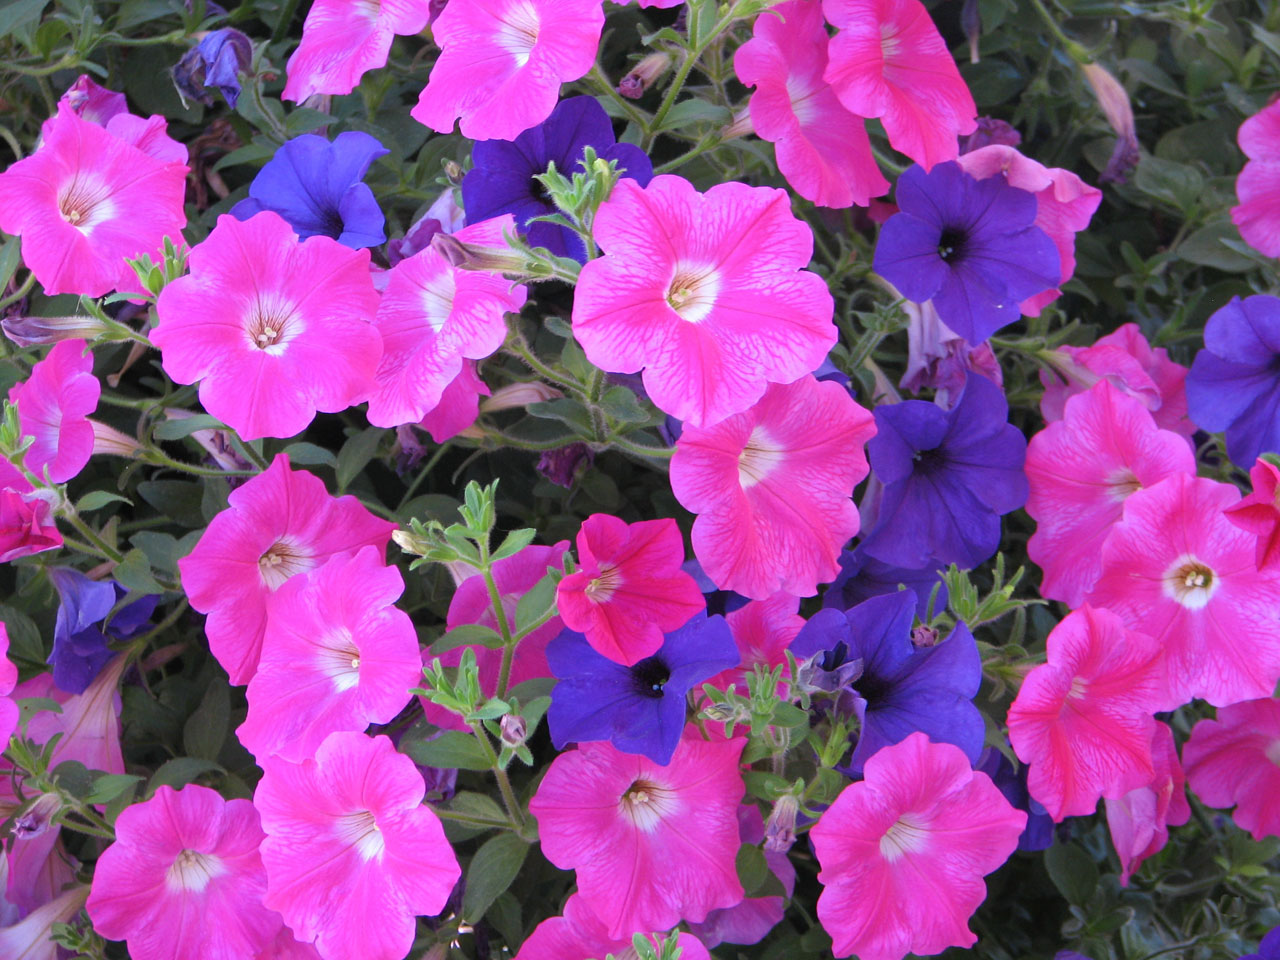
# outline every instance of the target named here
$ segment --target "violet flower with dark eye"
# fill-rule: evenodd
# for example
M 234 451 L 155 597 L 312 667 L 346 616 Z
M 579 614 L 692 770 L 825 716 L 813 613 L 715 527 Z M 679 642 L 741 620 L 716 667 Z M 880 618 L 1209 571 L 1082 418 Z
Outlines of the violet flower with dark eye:
M 128 591 L 111 581 L 94 581 L 71 568 L 53 567 L 48 569 L 49 576 L 59 595 L 60 603 L 55 622 L 53 649 L 47 662 L 53 666 L 53 683 L 62 691 L 72 694 L 82 694 L 102 669 L 116 654 L 107 645 L 108 638 L 125 639 L 139 632 L 150 619 L 159 599 L 155 596 L 144 596 L 120 609 L 107 625 L 105 634 L 98 626 Z
M 1009 185 L 1004 176 L 976 180 L 953 161 L 936 164 L 929 173 L 914 165 L 899 177 L 895 197 L 900 210 L 883 225 L 874 256 L 874 269 L 913 302 L 931 300 L 943 322 L 968 342 L 975 345 L 1020 316 L 1021 301 L 1058 285 L 1061 273 L 1060 256 L 1051 238 L 1035 224 L 1039 202 L 1034 194 Z
M 231 27 L 210 32 L 183 56 L 173 69 L 172 75 L 175 86 L 183 100 L 194 100 L 211 107 L 214 101 L 208 89 L 219 89 L 230 108 L 235 109 L 241 89 L 239 73 L 248 69 L 252 54 L 252 44 L 245 34 Z
M 680 741 L 686 721 L 686 696 L 692 688 L 722 671 L 740 665 L 740 654 L 725 618 L 699 613 L 677 630 L 667 634 L 658 652 L 629 667 L 608 659 L 596 652 L 581 634 L 566 629 L 545 648 L 550 671 L 558 678 L 547 717 L 552 743 L 560 750 L 568 743 L 609 740 L 620 751 L 643 755 L 663 766 L 669 763 Z
M 981 713 L 972 702 L 982 680 L 982 663 L 973 636 L 964 624 L 958 624 L 946 640 L 932 647 L 916 648 L 910 637 L 916 602 L 913 592 L 903 591 L 872 598 L 845 612 L 827 608 L 814 615 L 789 647 L 799 661 L 844 648 L 848 662 L 861 661 L 861 674 L 851 683 L 861 727 L 855 748 L 845 772 L 859 777 L 866 761 L 882 747 L 898 743 L 915 731 L 922 731 L 934 742 L 955 744 L 976 761 L 983 746 L 985 727 Z
M 384 217 L 370 188 L 363 180 L 372 162 L 389 152 L 378 140 L 358 130 L 340 133 L 332 142 L 309 133 L 285 142 L 251 182 L 248 199 L 238 202 L 229 213 L 242 221 L 268 209 L 287 221 L 301 240 L 318 235 L 328 236 L 353 249 L 375 246 L 385 242 Z
M 580 162 L 588 145 L 605 161 L 615 160 L 623 176 L 646 186 L 652 177 L 652 163 L 645 153 L 632 144 L 616 143 L 611 120 L 593 96 L 579 96 L 562 100 L 544 122 L 520 134 L 514 141 L 485 140 L 475 143 L 472 153 L 473 168 L 462 180 L 463 201 L 468 225 L 511 212 L 531 246 L 548 248 L 553 254 L 585 261 L 587 249 L 579 236 L 568 228 L 545 222 L 530 223 L 531 218 L 555 214 L 557 209 L 536 176 L 545 173 L 553 161 L 557 172 L 569 178 L 582 171 Z
M 875 526 L 859 546 L 866 554 L 892 566 L 915 569 L 954 563 L 969 570 L 991 557 L 999 546 L 1002 515 L 1023 506 L 1029 490 L 1024 468 L 1026 441 L 1021 432 L 1007 422 L 1008 407 L 1002 391 L 986 378 L 970 373 L 959 401 L 947 412 L 925 401 L 910 400 L 875 407 L 876 435 L 867 443 L 870 466 L 884 486 Z

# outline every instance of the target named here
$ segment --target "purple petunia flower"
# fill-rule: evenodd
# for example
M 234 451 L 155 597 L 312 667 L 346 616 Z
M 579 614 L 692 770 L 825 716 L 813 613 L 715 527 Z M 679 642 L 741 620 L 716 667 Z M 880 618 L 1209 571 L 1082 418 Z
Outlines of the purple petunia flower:
M 686 718 L 686 695 L 693 687 L 722 671 L 740 665 L 740 654 L 725 618 L 699 613 L 677 630 L 667 634 L 657 653 L 629 667 L 608 659 L 596 652 L 583 635 L 566 629 L 546 647 L 547 663 L 558 680 L 547 716 L 552 742 L 560 750 L 568 743 L 608 740 L 620 751 L 643 755 L 661 765 L 669 763 L 680 741 Z
M 180 59 L 172 70 L 173 81 L 183 99 L 194 100 L 212 107 L 214 100 L 207 90 L 217 88 L 233 110 L 236 106 L 241 89 L 239 73 L 248 69 L 252 54 L 252 46 L 248 37 L 239 30 L 224 28 L 208 33 Z
M 827 590 L 823 598 L 823 606 L 843 610 L 850 608 L 874 596 L 897 592 L 901 584 L 914 593 L 917 599 L 917 616 L 922 619 L 926 617 L 932 592 L 935 584 L 939 587 L 931 609 L 935 615 L 945 609 L 948 601 L 948 592 L 939 572 L 928 567 L 921 569 L 910 569 L 891 566 L 872 557 L 860 545 L 852 550 L 845 550 L 840 559 L 840 573 Z
M 1275 927 L 1262 939 L 1257 953 L 1242 956 L 1239 960 L 1280 960 L 1280 927 Z
M 982 663 L 973 636 L 963 623 L 957 625 L 947 639 L 933 647 L 916 648 L 909 639 L 917 599 L 910 590 L 874 597 L 847 611 L 822 609 L 803 627 L 789 648 L 799 661 L 830 652 L 851 662 L 861 661 L 861 674 L 851 681 L 862 729 L 845 773 L 860 776 L 865 762 L 881 748 L 901 741 L 914 731 L 923 731 L 932 741 L 955 744 L 975 761 L 983 748 L 985 725 L 981 714 L 972 702 L 982 680 Z
M 286 220 L 301 240 L 323 234 L 353 249 L 375 246 L 385 241 L 384 216 L 370 188 L 362 181 L 373 161 L 389 152 L 378 140 L 363 132 L 349 131 L 339 134 L 332 142 L 311 133 L 287 141 L 257 175 L 249 187 L 249 198 L 238 202 L 229 212 L 242 222 L 267 209 Z
M 968 342 L 975 345 L 1020 316 L 1019 302 L 1058 285 L 1061 273 L 1060 258 L 1052 239 L 1034 223 L 1039 208 L 1036 195 L 1009 185 L 1003 176 L 977 180 L 952 161 L 935 165 L 928 174 L 917 165 L 905 171 L 897 181 L 896 198 L 900 211 L 884 223 L 875 252 L 874 269 L 897 287 L 906 298 L 920 303 L 930 299 L 944 323 Z
M 150 620 L 159 599 L 156 595 L 142 597 L 120 609 L 107 626 L 105 635 L 98 626 L 127 592 L 112 581 L 94 581 L 71 568 L 53 567 L 47 571 L 59 595 L 60 605 L 56 616 L 53 649 L 47 662 L 53 666 L 53 683 L 62 691 L 72 694 L 82 694 L 105 665 L 116 653 L 107 647 L 108 634 L 115 639 L 126 639 L 140 631 Z
M 867 555 L 892 566 L 914 569 L 953 563 L 970 570 L 995 553 L 1000 541 L 1000 516 L 1022 506 L 1029 492 L 1024 469 L 1026 441 L 1021 432 L 1007 422 L 1008 407 L 1001 389 L 983 377 L 968 373 L 961 398 L 949 412 L 925 401 L 911 400 L 875 407 L 877 434 L 867 443 L 871 468 L 884 486 L 876 524 L 859 546 Z
M 582 169 L 579 163 L 587 146 L 593 147 L 600 159 L 617 161 L 617 168 L 644 187 L 653 176 L 651 160 L 636 146 L 617 142 L 608 115 L 592 96 L 577 96 L 560 101 L 546 121 L 520 134 L 514 141 L 483 140 L 476 143 L 472 152 L 473 169 L 463 178 L 462 191 L 468 226 L 510 212 L 532 246 L 548 248 L 553 254 L 586 261 L 585 244 L 571 229 L 545 222 L 529 223 L 532 218 L 558 212 L 536 175 L 544 174 L 553 161 L 557 171 L 568 178 Z
M 1210 432 L 1225 431 L 1228 456 L 1237 465 L 1248 469 L 1262 452 L 1280 452 L 1280 298 L 1257 294 L 1242 300 L 1236 297 L 1209 317 L 1204 330 L 1205 349 L 1197 353 L 1185 383 L 1189 417 L 1200 428 Z

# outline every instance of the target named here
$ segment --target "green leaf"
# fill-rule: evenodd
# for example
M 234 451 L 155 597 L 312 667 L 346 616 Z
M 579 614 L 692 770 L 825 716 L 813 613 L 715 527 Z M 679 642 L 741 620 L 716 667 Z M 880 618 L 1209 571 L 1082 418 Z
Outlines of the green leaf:
M 529 528 L 514 530 L 509 533 L 497 550 L 492 554 L 491 559 L 495 561 L 505 559 L 514 555 L 531 543 L 536 536 L 536 530 Z
M 420 765 L 447 769 L 490 770 L 490 761 L 473 734 L 459 731 L 444 731 L 433 739 L 402 742 L 402 751 Z
M 524 634 L 526 627 L 536 623 L 555 607 L 557 579 L 555 575 L 549 573 L 541 579 L 519 599 L 516 610 L 514 629 L 517 635 Z
M 501 935 L 509 953 L 514 956 L 519 950 L 523 934 L 522 909 L 519 900 L 509 891 L 505 891 L 496 898 L 487 912 L 488 923 Z
M 30 718 L 40 713 L 47 711 L 60 714 L 62 710 L 61 706 L 56 700 L 42 697 L 23 697 L 16 698 L 15 702 L 19 709 L 19 728 L 23 730 Z
M 135 548 L 126 553 L 121 563 L 117 565 L 113 573 L 114 578 L 124 587 L 140 596 L 163 593 L 164 589 L 157 583 L 152 574 L 149 560 L 141 549 Z
M 291 137 L 313 132 L 336 122 L 337 118 L 331 115 L 315 110 L 307 108 L 298 108 L 289 113 L 284 126 Z
M 1092 898 L 1099 881 L 1099 870 L 1091 857 L 1079 845 L 1058 842 L 1045 852 L 1045 865 L 1051 879 L 1062 895 L 1072 904 L 1083 906 Z
M 489 839 L 479 848 L 468 867 L 461 914 L 467 922 L 473 924 L 482 918 L 495 899 L 508 888 L 517 876 L 529 850 L 529 845 L 513 833 L 503 832 Z
M 52 771 L 52 778 L 60 788 L 80 800 L 85 800 L 90 794 L 94 780 L 94 775 L 79 761 L 70 760 L 59 763 Z
M 506 813 L 498 803 L 486 794 L 461 790 L 449 803 L 447 809 L 451 811 L 500 824 L 508 824 L 509 820 Z
M 81 513 L 94 511 L 114 502 L 120 502 L 133 506 L 132 501 L 125 497 L 110 491 L 102 490 L 96 490 L 86 493 L 76 504 L 76 510 Z
M 194 528 L 207 526 L 201 507 L 205 487 L 200 482 L 172 480 L 149 480 L 139 483 L 137 491 L 140 496 L 163 515 L 184 526 Z
M 640 404 L 635 394 L 624 387 L 618 386 L 612 388 L 605 392 L 600 401 L 600 407 L 609 417 L 621 422 L 646 422 L 649 418 L 649 414 Z
M 191 757 L 178 757 L 165 762 L 149 780 L 146 792 L 147 799 L 151 797 L 159 786 L 165 785 L 178 789 L 194 781 L 199 777 L 210 772 L 224 772 L 224 768 L 212 761 Z
M 18 0 L 0 6 L 0 38 L 6 37 L 21 28 L 38 21 L 44 9 L 48 5 L 48 0 Z
M 1235 251 L 1224 242 L 1229 240 L 1239 242 L 1241 238 L 1238 230 L 1230 220 L 1217 220 L 1195 231 L 1176 247 L 1175 252 L 1182 259 L 1193 264 L 1212 267 L 1229 272 L 1244 272 L 1253 268 L 1256 262 Z
M 220 679 L 214 679 L 209 685 L 199 706 L 188 718 L 184 727 L 184 748 L 190 756 L 210 761 L 216 760 L 225 739 L 229 723 L 230 703 L 228 684 Z
M 474 710 L 469 716 L 481 720 L 491 720 L 499 718 L 511 711 L 510 704 L 504 700 L 492 698 Z
M 178 560 L 190 553 L 200 535 L 200 531 L 193 531 L 179 540 L 168 534 L 151 531 L 141 531 L 130 537 L 130 543 L 142 550 L 147 557 L 153 569 L 176 575 Z
M 143 779 L 139 776 L 123 774 L 104 774 L 93 780 L 90 792 L 86 798 L 86 802 L 93 804 L 106 804 L 120 796 Z
M 590 436 L 594 429 L 588 409 L 578 400 L 567 398 L 531 403 L 525 409 L 532 416 L 544 419 L 551 419 L 560 421 L 575 429 L 580 434 Z
M 21 262 L 20 239 L 16 235 L 7 239 L 0 249 L 0 289 L 4 289 L 16 271 Z
M 0 604 L 0 622 L 4 623 L 9 636 L 9 658 L 44 666 L 47 655 L 39 628 L 26 614 L 10 606 Z
M 333 468 L 337 467 L 337 459 L 332 451 L 308 442 L 296 442 L 287 446 L 282 452 L 290 457 L 291 463 L 295 465 L 312 466 L 327 466 Z
M 769 870 L 767 862 L 761 849 L 755 845 L 743 843 L 739 848 L 735 862 L 736 869 L 739 880 L 747 896 L 751 896 L 762 886 L 769 875 Z
M 475 645 L 491 648 L 499 648 L 504 644 L 501 635 L 491 628 L 480 624 L 463 624 L 447 632 L 432 644 L 431 649 L 432 653 L 438 655 L 457 647 Z
M 379 444 L 386 432 L 382 427 L 368 427 L 346 441 L 337 456 L 336 473 L 339 493 L 343 493 L 349 485 L 366 467 L 373 458 Z
M 1204 187 L 1203 177 L 1194 167 L 1149 155 L 1144 155 L 1137 168 L 1133 181 L 1137 189 L 1184 212 L 1191 210 L 1199 201 Z
M 211 429 L 224 429 L 225 425 L 217 419 L 207 414 L 195 414 L 189 417 L 165 420 L 157 423 L 153 431 L 153 436 L 159 440 L 168 441 L 186 438 L 198 430 Z
M 657 131 L 674 130 L 701 122 L 705 122 L 717 125 L 726 125 L 732 121 L 732 112 L 725 107 L 696 98 L 678 102 L 667 114 Z

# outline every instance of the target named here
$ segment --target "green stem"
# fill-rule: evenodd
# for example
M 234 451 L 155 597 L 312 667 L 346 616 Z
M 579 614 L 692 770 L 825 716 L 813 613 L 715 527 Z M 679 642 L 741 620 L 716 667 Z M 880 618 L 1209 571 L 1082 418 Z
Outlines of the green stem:
M 717 146 L 722 142 L 716 134 L 700 140 L 691 150 L 653 168 L 655 175 L 673 172 L 686 163 Z
M 1094 59 L 1083 46 L 1068 37 L 1041 0 L 1029 0 L 1030 5 L 1037 13 L 1048 28 L 1050 32 L 1063 46 L 1072 59 L 1083 65 L 1093 63 Z
M 537 441 L 525 440 L 511 436 L 496 428 L 488 427 L 482 427 L 487 438 L 493 439 L 500 445 L 535 452 L 558 449 L 575 441 L 574 437 L 567 437 L 545 441 Z
M 621 95 L 610 82 L 597 61 L 593 66 L 587 78 L 591 85 L 597 90 L 615 102 L 631 121 L 635 123 L 643 129 L 646 127 L 646 116 L 633 104 Z
M 254 449 L 251 444 L 241 439 L 235 431 L 228 429 L 228 433 L 237 449 L 244 458 L 259 468 L 259 472 L 269 469 L 269 465 L 263 456 Z
M 609 439 L 609 445 L 630 454 L 637 456 L 659 460 L 669 460 L 674 454 L 674 448 L 652 446 L 627 440 L 619 436 L 615 436 Z
M 489 737 L 482 724 L 477 722 L 470 724 L 474 734 L 484 750 L 498 785 L 507 812 L 518 831 L 524 827 L 525 820 L 522 808 L 516 796 L 506 771 L 500 766 L 497 754 L 493 750 Z
M 19 63 L 11 63 L 7 65 L 6 69 L 23 75 L 35 77 L 45 77 L 66 69 L 77 67 L 81 61 L 75 57 L 64 56 L 56 62 L 39 66 L 29 66 Z
M 33 288 L 36 282 L 34 273 L 29 273 L 27 277 L 14 293 L 3 298 L 0 298 L 0 310 L 5 307 L 20 300 L 28 294 Z
M 701 38 L 694 48 L 687 51 L 654 117 L 644 129 L 641 145 L 641 149 L 648 151 L 668 114 L 674 105 L 690 74 L 702 55 L 721 34 L 736 18 L 731 10 L 729 14 L 717 21 L 704 38 Z
M 281 16 L 272 34 L 271 43 L 279 43 L 284 39 L 298 7 L 298 0 L 286 0 L 284 7 L 281 12 Z
M 499 820 L 480 817 L 467 814 L 463 814 L 450 810 L 433 806 L 432 809 L 441 819 L 484 828 L 512 829 L 516 826 L 509 820 Z
M 171 457 L 156 448 L 151 447 L 146 449 L 142 458 L 145 462 L 202 477 L 251 477 L 256 476 L 262 471 L 256 470 L 226 470 L 189 464 Z
M 123 561 L 124 555 L 109 545 L 87 524 L 80 518 L 73 507 L 69 503 L 60 515 L 74 528 L 105 558 L 118 564 Z
M 415 477 L 396 507 L 396 514 L 410 501 L 417 490 L 447 451 L 452 447 L 452 441 L 446 441 L 436 449 Z
M 4 139 L 15 155 L 15 160 L 21 160 L 23 156 L 21 145 L 13 133 L 6 127 L 0 124 L 0 139 Z
M 565 371 L 560 371 L 551 367 L 538 358 L 521 332 L 513 328 L 512 333 L 504 346 L 506 350 L 519 358 L 531 369 L 545 379 L 564 387 L 572 392 L 581 392 L 585 386 Z

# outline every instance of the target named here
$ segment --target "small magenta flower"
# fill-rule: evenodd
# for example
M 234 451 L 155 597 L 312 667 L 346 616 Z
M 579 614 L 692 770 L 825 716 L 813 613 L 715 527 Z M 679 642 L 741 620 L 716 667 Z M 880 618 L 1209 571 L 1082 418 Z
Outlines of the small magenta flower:
M 1228 520 L 1235 526 L 1252 534 L 1257 537 L 1256 556 L 1255 561 L 1258 569 L 1277 564 L 1280 559 L 1280 468 L 1268 461 L 1259 459 L 1250 471 L 1253 491 L 1249 496 L 1225 511 Z
M 1193 793 L 1207 806 L 1218 808 L 1235 807 L 1233 818 L 1236 824 L 1259 841 L 1268 836 L 1280 836 L 1280 809 L 1274 801 L 1280 786 L 1280 765 L 1275 761 L 1280 754 L 1280 699 L 1264 698 L 1224 706 L 1217 711 L 1217 719 L 1199 720 L 1182 752 L 1188 783 Z
M 9 399 L 17 405 L 22 435 L 35 438 L 23 461 L 30 472 L 40 478 L 47 469 L 49 479 L 55 483 L 64 483 L 79 474 L 91 457 L 94 445 L 94 428 L 88 416 L 96 410 L 102 386 L 92 372 L 93 356 L 83 340 L 67 340 L 59 343 L 42 359 L 35 363 L 27 380 L 11 389 Z

